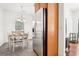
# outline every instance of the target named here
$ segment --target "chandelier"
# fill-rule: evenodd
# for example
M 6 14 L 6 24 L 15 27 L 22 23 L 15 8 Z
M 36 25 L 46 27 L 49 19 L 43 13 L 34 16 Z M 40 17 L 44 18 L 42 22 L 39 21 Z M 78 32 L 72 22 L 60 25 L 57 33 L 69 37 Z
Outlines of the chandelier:
M 20 7 L 20 15 L 17 20 L 23 22 L 24 20 L 24 12 L 22 4 Z

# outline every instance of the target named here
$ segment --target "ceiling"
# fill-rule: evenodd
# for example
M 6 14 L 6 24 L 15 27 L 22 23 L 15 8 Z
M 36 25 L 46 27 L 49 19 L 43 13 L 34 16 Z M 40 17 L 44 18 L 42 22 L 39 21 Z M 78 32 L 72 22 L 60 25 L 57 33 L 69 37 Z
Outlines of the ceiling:
M 35 10 L 34 7 L 34 3 L 0 3 L 0 8 L 1 8 L 15 12 L 21 12 L 21 6 L 23 6 L 24 13 L 33 15 Z

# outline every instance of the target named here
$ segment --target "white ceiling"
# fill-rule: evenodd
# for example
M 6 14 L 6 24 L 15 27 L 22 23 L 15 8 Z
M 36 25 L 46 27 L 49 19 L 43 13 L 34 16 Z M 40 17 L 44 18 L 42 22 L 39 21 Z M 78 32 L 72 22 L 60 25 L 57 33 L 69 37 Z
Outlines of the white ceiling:
M 34 8 L 34 3 L 0 3 L 0 8 L 7 9 L 5 10 L 10 10 L 14 12 L 21 12 L 21 10 L 20 6 L 23 6 L 24 13 L 29 14 L 34 14 L 35 9 Z

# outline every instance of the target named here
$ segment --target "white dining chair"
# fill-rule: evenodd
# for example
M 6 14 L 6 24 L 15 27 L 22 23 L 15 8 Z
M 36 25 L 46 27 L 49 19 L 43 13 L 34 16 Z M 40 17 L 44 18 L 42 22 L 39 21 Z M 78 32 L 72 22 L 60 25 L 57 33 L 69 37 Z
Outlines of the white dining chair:
M 14 52 L 15 47 L 19 42 L 24 50 L 24 40 L 22 35 L 9 35 L 9 40 L 8 41 L 9 45 L 9 49 L 10 51 L 12 46 L 12 51 Z

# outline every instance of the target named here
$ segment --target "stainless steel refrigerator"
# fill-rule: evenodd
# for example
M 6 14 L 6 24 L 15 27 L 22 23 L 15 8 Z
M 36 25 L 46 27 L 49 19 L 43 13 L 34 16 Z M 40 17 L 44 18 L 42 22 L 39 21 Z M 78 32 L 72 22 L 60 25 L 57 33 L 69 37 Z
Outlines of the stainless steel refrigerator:
M 46 56 L 47 54 L 47 9 L 46 8 L 42 8 L 38 10 L 35 15 L 35 23 L 34 30 L 33 34 L 34 32 L 33 37 L 33 49 L 36 53 L 37 55 L 42 56 Z

